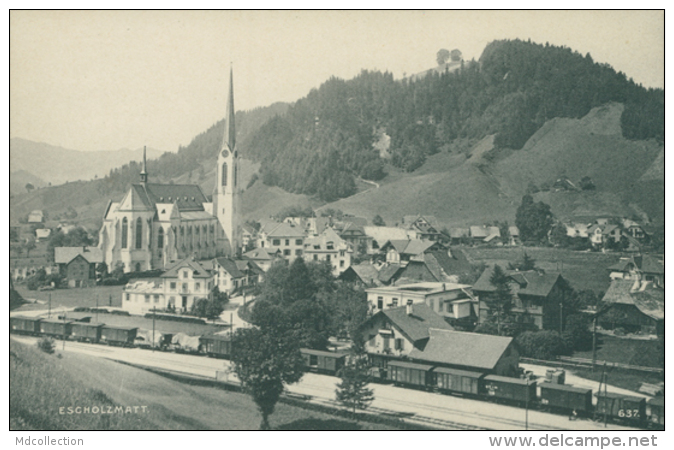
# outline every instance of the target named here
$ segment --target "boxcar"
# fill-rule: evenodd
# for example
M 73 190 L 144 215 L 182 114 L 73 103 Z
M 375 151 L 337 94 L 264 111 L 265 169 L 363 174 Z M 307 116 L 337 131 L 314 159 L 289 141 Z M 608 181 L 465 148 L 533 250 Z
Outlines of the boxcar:
M 42 319 L 38 318 L 21 316 L 10 316 L 10 330 L 17 333 L 34 335 L 40 333 L 40 323 Z
M 116 327 L 104 325 L 102 329 L 100 342 L 112 345 L 132 346 L 136 337 L 138 327 Z
M 212 357 L 227 358 L 229 360 L 231 348 L 231 337 L 223 335 L 205 335 L 200 337 L 200 344 L 203 352 Z
M 534 402 L 536 399 L 536 382 L 523 379 L 507 377 L 495 375 L 487 375 L 482 379 L 481 388 L 481 394 L 493 399 L 506 401 L 523 405 L 528 402 Z
M 305 361 L 305 365 L 311 370 L 323 373 L 336 374 L 344 365 L 346 358 L 346 354 L 333 352 L 314 350 L 304 348 L 300 350 Z
M 433 371 L 433 386 L 442 391 L 456 392 L 466 394 L 478 395 L 479 391 L 479 381 L 484 375 L 483 373 L 461 370 L 450 368 L 436 367 Z
M 646 417 L 645 413 L 646 399 L 641 397 L 625 396 L 620 394 L 599 392 L 595 394 L 597 401 L 595 411 L 599 418 L 602 418 L 605 414 L 612 419 L 628 423 L 639 423 L 644 422 Z
M 563 384 L 545 382 L 540 384 L 540 396 L 541 404 L 549 407 L 554 410 L 558 410 L 567 413 L 575 411 L 578 413 L 586 416 L 592 413 L 592 390 L 588 389 L 575 387 Z
M 664 429 L 664 408 L 665 406 L 664 401 L 664 397 L 658 396 L 648 400 L 647 402 L 648 410 L 649 408 L 648 417 L 649 425 L 654 428 L 659 429 Z
M 46 335 L 57 337 L 66 337 L 70 336 L 71 332 L 71 328 L 74 321 L 70 320 L 45 319 L 40 322 L 40 333 Z
M 432 370 L 433 366 L 400 361 L 388 361 L 388 378 L 396 384 L 401 385 L 415 387 L 424 389 L 432 386 Z
M 81 341 L 93 342 L 95 343 L 100 341 L 102 330 L 104 324 L 100 323 L 93 323 L 79 322 L 73 322 L 71 329 L 71 337 L 76 340 Z

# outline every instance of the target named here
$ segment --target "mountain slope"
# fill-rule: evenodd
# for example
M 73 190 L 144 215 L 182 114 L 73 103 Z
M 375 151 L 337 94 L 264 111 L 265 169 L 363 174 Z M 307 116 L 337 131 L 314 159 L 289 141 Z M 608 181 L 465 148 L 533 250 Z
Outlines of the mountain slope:
M 10 141 L 10 172 L 17 172 L 22 170 L 40 178 L 46 183 L 61 184 L 67 181 L 86 180 L 105 176 L 112 169 L 134 160 L 138 161 L 142 159 L 143 149 L 130 150 L 126 149 L 107 151 L 83 152 L 13 137 Z M 149 148 L 147 152 L 147 158 L 156 158 L 162 153 L 158 150 Z

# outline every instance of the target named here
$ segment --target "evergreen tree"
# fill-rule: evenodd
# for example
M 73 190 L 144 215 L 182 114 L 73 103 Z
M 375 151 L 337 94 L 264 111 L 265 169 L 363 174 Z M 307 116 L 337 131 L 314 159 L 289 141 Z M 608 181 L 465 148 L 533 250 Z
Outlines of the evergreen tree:
M 356 411 L 366 409 L 374 401 L 373 390 L 368 388 L 369 382 L 369 377 L 368 373 L 369 367 L 367 355 L 365 352 L 363 343 L 361 337 L 355 337 L 353 343 L 351 352 L 344 367 L 339 371 L 340 382 L 337 386 L 336 392 L 336 398 L 342 405 L 351 410 L 355 420 L 357 420 Z
M 518 208 L 516 214 L 516 225 L 520 231 L 522 241 L 527 241 L 540 243 L 546 240 L 553 223 L 553 216 L 549 205 L 542 202 L 535 203 L 530 195 L 525 195 L 522 199 L 522 203 Z

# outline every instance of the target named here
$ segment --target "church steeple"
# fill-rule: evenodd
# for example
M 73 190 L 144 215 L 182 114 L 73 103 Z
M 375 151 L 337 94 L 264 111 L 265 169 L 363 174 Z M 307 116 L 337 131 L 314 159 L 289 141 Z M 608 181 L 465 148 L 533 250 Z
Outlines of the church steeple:
M 233 89 L 233 68 L 230 66 L 229 96 L 226 108 L 225 127 L 223 139 L 223 148 L 228 148 L 230 152 L 234 150 L 236 137 L 235 124 L 234 94 Z
M 142 184 L 146 184 L 148 176 L 146 168 L 146 148 L 144 145 L 143 154 L 143 158 L 141 171 L 140 176 L 140 180 Z

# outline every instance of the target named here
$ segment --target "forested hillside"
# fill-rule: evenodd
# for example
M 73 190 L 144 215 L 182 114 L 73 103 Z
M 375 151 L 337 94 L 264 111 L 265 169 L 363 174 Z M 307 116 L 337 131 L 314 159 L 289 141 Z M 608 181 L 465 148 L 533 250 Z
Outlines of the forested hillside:
M 607 65 L 595 63 L 589 54 L 584 56 L 567 48 L 514 40 L 493 42 L 486 47 L 479 61 L 464 62 L 459 70 L 440 74 L 433 72 L 421 79 L 396 81 L 389 73 L 363 71 L 360 75 L 349 81 L 332 78 L 290 107 L 285 115 L 275 117 L 260 128 L 241 148 L 248 157 L 262 163 L 262 176 L 266 184 L 279 186 L 291 192 L 317 195 L 326 202 L 355 193 L 354 175 L 375 181 L 385 176 L 384 163 L 372 145 L 382 131 L 390 136 L 390 164 L 410 172 L 420 167 L 428 157 L 458 139 L 478 140 L 494 133 L 496 148 L 519 149 L 547 121 L 556 117 L 579 118 L 587 114 L 591 108 L 611 102 L 619 102 L 625 105 L 621 120 L 623 137 L 630 139 L 664 139 L 664 91 L 642 88 Z

